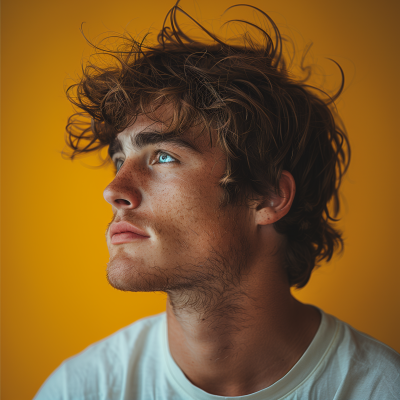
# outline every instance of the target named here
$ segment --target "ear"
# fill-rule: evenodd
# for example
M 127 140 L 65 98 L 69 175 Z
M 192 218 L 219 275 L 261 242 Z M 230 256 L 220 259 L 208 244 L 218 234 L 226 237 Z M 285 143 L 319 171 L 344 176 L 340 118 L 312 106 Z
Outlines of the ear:
M 265 225 L 272 224 L 280 219 L 287 214 L 291 207 L 294 199 L 296 188 L 293 176 L 288 171 L 282 171 L 281 178 L 279 184 L 279 195 L 274 193 L 267 199 L 260 202 L 256 209 L 255 219 L 256 225 Z

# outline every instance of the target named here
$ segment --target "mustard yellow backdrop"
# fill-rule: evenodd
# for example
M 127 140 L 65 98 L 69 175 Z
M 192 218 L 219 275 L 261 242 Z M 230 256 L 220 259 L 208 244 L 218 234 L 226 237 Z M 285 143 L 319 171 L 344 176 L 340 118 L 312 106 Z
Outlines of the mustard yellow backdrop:
M 72 109 L 64 94 L 64 89 L 79 72 L 81 61 L 91 53 L 79 29 L 84 21 L 84 31 L 92 39 L 103 32 L 129 30 L 134 33 L 144 32 L 151 26 L 156 33 L 173 1 L 103 0 L 2 0 L 2 160 L 2 400 L 30 400 L 48 376 L 63 360 L 135 320 L 165 310 L 165 296 L 161 294 L 135 294 L 118 292 L 107 285 L 104 270 L 108 261 L 104 233 L 112 212 L 102 197 L 102 191 L 112 177 L 112 170 L 88 168 L 97 162 L 95 157 L 72 162 L 61 159 L 65 123 Z M 323 1 L 319 0 L 252 0 L 251 4 L 267 11 L 285 34 L 293 34 L 299 50 L 313 40 L 311 61 L 324 67 L 327 75 L 326 88 L 334 90 L 339 82 L 339 73 L 325 58 L 333 58 L 341 64 L 346 74 L 346 88 L 337 105 L 348 130 L 353 151 L 352 164 L 343 186 L 344 199 L 341 226 L 345 232 L 346 253 L 314 273 L 308 287 L 294 294 L 301 300 L 318 306 L 400 351 L 399 283 L 400 279 L 399 241 L 399 150 L 400 146 L 399 123 L 399 2 L 395 0 L 372 1 L 360 0 Z M 220 16 L 234 0 L 202 1 L 182 0 L 181 6 L 200 20 L 218 23 Z

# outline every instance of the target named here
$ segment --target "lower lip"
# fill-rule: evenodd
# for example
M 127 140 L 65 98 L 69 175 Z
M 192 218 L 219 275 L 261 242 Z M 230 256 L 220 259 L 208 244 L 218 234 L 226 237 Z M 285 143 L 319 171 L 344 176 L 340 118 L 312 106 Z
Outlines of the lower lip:
M 124 232 L 122 233 L 114 234 L 111 239 L 111 244 L 118 244 L 127 243 L 135 240 L 142 239 L 149 239 L 149 237 L 139 235 L 135 233 L 131 232 Z

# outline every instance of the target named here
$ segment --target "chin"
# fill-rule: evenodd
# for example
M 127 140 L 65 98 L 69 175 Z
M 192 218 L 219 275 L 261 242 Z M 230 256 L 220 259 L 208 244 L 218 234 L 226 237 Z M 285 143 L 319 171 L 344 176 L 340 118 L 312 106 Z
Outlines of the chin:
M 124 291 L 141 292 L 165 291 L 168 280 L 166 274 L 162 272 L 160 268 L 156 267 L 147 267 L 144 260 L 133 260 L 127 257 L 116 256 L 116 257 L 111 258 L 107 266 L 107 279 L 110 285 L 116 289 Z

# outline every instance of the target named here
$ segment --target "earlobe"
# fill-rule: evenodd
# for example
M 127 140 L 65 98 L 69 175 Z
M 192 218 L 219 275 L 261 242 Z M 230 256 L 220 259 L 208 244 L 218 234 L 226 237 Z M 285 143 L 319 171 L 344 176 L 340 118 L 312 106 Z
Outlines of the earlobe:
M 281 178 L 279 184 L 279 195 L 274 193 L 266 199 L 259 203 L 256 209 L 255 221 L 257 225 L 264 225 L 273 224 L 287 214 L 291 207 L 294 199 L 296 187 L 293 176 L 287 171 L 282 171 Z

